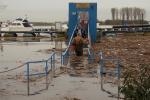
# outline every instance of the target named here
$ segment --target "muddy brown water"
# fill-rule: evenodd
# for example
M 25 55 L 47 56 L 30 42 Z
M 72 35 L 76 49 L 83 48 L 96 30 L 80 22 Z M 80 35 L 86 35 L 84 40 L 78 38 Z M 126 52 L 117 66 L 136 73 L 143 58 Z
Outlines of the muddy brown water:
M 108 97 L 109 95 L 104 92 L 100 90 L 100 86 L 98 78 L 96 77 L 97 73 L 97 65 L 94 65 L 88 64 L 87 56 L 83 58 L 72 56 L 74 57 L 70 57 L 70 64 L 68 64 L 69 68 L 69 70 L 67 74 L 63 74 L 53 80 L 49 86 L 49 89 L 46 91 L 37 92 L 37 95 L 27 96 L 27 92 L 26 87 L 27 86 L 26 82 L 22 81 L 22 79 L 17 79 L 18 76 L 15 76 L 11 73 L 7 74 L 1 74 L 0 77 L 0 100 L 97 100 L 101 99 L 110 100 L 115 100 L 115 98 Z M 42 39 L 36 38 L 9 38 L 9 40 L 4 38 L 3 38 L 1 39 L 0 40 L 0 71 L 7 70 L 10 68 L 14 67 L 28 61 L 34 61 L 43 59 L 47 59 L 50 55 L 49 51 L 46 50 L 50 50 L 55 47 L 55 42 L 50 39 L 46 38 L 40 38 Z M 37 90 L 45 88 L 45 80 L 41 80 L 43 81 L 37 81 L 30 84 L 32 88 L 31 87 L 31 92 L 35 93 Z M 108 86 L 106 87 L 116 92 L 116 88 L 112 88 Z M 63 45 L 62 48 L 63 48 L 67 47 L 63 41 Z M 18 75 L 19 71 L 15 72 Z
M 97 77 L 98 65 L 97 63 L 93 63 L 89 64 L 88 60 L 88 56 L 86 55 L 79 57 L 81 56 L 78 56 L 72 55 L 69 60 L 69 64 L 68 65 L 70 69 L 70 71 L 68 72 L 70 76 L 77 77 Z
M 19 65 L 28 61 L 32 61 L 41 60 L 49 58 L 51 51 L 52 48 L 55 48 L 55 41 L 53 41 L 49 38 L 34 38 L 30 37 L 20 38 L 9 37 L 5 38 L 0 38 L 0 71 L 6 70 L 12 67 L 15 67 Z M 66 45 L 63 41 L 62 43 L 62 48 L 65 48 L 66 46 Z

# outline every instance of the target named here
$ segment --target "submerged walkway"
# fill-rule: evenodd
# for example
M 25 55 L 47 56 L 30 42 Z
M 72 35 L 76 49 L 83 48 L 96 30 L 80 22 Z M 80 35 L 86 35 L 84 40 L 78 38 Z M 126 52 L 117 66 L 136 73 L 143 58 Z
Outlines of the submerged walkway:
M 82 57 L 70 56 L 68 65 L 67 66 L 67 71 L 68 72 L 57 75 L 50 84 L 48 90 L 43 91 L 36 93 L 38 94 L 28 96 L 24 94 L 26 94 L 26 83 L 21 82 L 18 80 L 16 80 L 16 84 L 11 85 L 8 87 L 6 87 L 10 89 L 13 91 L 9 91 L 6 95 L 2 95 L 0 94 L 1 99 L 0 100 L 115 100 L 117 99 L 110 96 L 112 95 L 106 94 L 108 93 L 102 91 L 100 87 L 100 78 L 98 73 L 99 68 L 98 64 L 88 64 L 88 59 L 87 55 L 86 55 Z M 41 81 L 39 81 L 33 82 L 32 87 L 37 89 L 44 85 L 45 87 L 45 82 L 41 84 L 37 84 Z M 112 88 L 110 85 L 106 84 L 106 89 L 113 91 L 116 93 L 117 93 L 117 88 Z M 4 80 L 7 81 L 9 80 L 9 84 L 12 81 L 8 79 Z M 18 94 L 16 93 L 20 93 L 21 90 L 22 94 Z M 3 79 L 1 76 L 0 79 Z
M 93 64 L 95 63 L 91 64 L 88 64 L 88 57 L 87 56 L 83 56 L 79 57 L 74 55 L 75 56 L 71 56 L 69 60 L 69 62 L 67 67 L 70 68 L 69 72 L 68 72 L 70 76 L 83 77 L 96 77 L 97 76 L 98 64 Z

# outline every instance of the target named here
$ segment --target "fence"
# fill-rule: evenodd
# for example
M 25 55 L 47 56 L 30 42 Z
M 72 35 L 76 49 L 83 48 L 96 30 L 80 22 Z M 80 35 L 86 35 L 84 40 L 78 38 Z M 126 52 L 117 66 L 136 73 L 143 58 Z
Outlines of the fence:
M 55 52 L 53 52 L 50 57 L 49 59 L 40 61 L 30 61 L 25 64 L 26 66 L 26 70 L 27 84 L 27 94 L 30 95 L 30 78 L 31 76 L 44 75 L 44 76 L 46 79 L 45 83 L 46 81 L 46 89 L 48 89 L 49 84 L 48 79 L 48 75 L 51 71 L 52 73 L 52 78 L 54 76 L 55 72 Z M 44 69 L 45 67 L 45 71 L 44 72 L 36 73 L 31 73 L 31 72 L 30 68 L 32 67 L 31 64 L 41 64 L 39 63 L 44 63 L 45 64 Z
M 121 74 L 120 60 L 115 58 L 112 56 L 107 56 L 107 58 L 101 50 L 99 53 L 100 60 L 99 65 L 100 65 L 100 69 L 101 83 L 101 90 L 105 91 L 106 92 L 112 94 L 105 89 L 104 88 L 104 78 L 107 74 L 112 77 L 117 77 L 118 83 L 117 81 L 118 89 L 118 96 L 117 96 L 119 100 L 120 96 L 119 90 L 120 82 L 120 72 Z M 113 51 L 111 50 L 107 50 L 111 52 Z M 111 83 L 113 83 L 112 81 Z

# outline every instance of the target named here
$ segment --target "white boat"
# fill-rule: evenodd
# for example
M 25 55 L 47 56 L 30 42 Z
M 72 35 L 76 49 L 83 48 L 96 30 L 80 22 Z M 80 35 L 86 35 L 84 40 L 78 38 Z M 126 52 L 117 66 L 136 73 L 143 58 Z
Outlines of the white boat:
M 17 18 L 19 19 L 17 19 L 10 24 L 9 27 L 9 31 L 32 31 L 33 29 L 31 25 L 27 19 Z
M 7 22 L 3 22 L 3 24 L 1 21 L 0 30 L 1 31 L 8 31 L 9 30 L 8 25 L 8 23 Z M 0 37 L 3 37 L 5 34 L 6 33 L 0 33 Z
M 17 19 L 13 21 L 8 24 L 9 23 L 2 23 L 1 31 L 9 31 L 7 32 L 12 31 L 16 32 L 16 33 L 18 37 L 19 36 L 23 36 L 24 33 L 17 33 L 17 32 L 21 32 L 19 31 L 24 32 L 24 31 L 27 32 L 31 32 L 33 29 L 32 25 L 30 23 L 27 19 L 17 18 Z
M 6 22 L 1 22 L 1 26 L 0 24 L 1 28 L 0 26 L 1 31 L 8 31 L 9 30 L 8 23 Z

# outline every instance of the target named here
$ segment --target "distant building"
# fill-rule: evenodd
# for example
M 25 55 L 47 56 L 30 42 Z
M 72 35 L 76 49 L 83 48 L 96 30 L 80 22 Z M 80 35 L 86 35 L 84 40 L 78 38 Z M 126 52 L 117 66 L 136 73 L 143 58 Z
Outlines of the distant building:
M 97 26 L 98 30 L 99 28 L 103 29 L 108 28 L 112 28 L 114 26 L 112 25 L 101 25 L 98 23 L 97 22 Z

